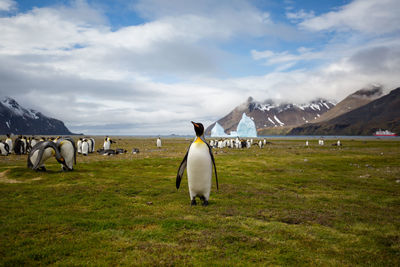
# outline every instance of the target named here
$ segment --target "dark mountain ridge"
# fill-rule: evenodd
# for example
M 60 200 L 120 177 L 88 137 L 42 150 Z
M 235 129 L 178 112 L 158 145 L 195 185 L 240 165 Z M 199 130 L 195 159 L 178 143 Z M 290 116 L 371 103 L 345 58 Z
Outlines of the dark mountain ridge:
M 4 135 L 8 133 L 13 134 L 36 135 L 70 135 L 72 134 L 64 124 L 63 122 L 57 119 L 47 117 L 41 113 L 36 111 L 32 109 L 26 109 L 22 107 L 13 99 L 9 97 L 4 97 L 0 102 L 0 134 Z

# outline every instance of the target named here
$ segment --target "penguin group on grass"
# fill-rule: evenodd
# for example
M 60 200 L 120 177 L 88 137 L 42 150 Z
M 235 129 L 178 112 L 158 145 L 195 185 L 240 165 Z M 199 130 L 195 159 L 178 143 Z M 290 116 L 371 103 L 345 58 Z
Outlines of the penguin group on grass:
M 204 127 L 202 123 L 197 123 L 192 121 L 196 135 L 194 141 L 190 144 L 184 157 L 178 169 L 176 180 L 176 188 L 179 189 L 185 170 L 187 170 L 188 183 L 190 202 L 192 206 L 197 204 L 196 198 L 200 199 L 203 206 L 208 206 L 212 184 L 213 170 L 215 178 L 217 190 L 219 189 L 217 171 L 212 149 L 216 147 L 219 148 L 229 147 L 234 148 L 250 148 L 253 144 L 262 148 L 269 143 L 265 139 L 256 141 L 252 139 L 246 140 L 241 139 L 211 140 L 210 144 L 205 140 L 204 133 Z M 0 140 L 0 155 L 8 156 L 12 151 L 17 155 L 28 153 L 27 166 L 32 169 L 38 171 L 46 171 L 45 162 L 49 159 L 53 157 L 60 163 L 63 171 L 72 171 L 76 162 L 76 154 L 78 153 L 86 156 L 94 151 L 95 140 L 89 137 L 81 138 L 75 143 L 73 139 L 69 137 L 45 138 L 43 137 L 39 140 L 33 137 L 27 138 L 23 136 L 18 136 L 13 143 L 9 134 L 4 142 Z M 111 149 L 111 144 L 116 142 L 107 137 L 104 139 L 103 148 L 96 151 L 100 154 L 109 155 L 127 153 L 126 149 Z M 159 136 L 156 141 L 157 148 L 161 148 L 161 139 Z M 340 139 L 334 145 L 341 146 Z M 319 140 L 319 145 L 323 145 L 323 140 Z M 139 153 L 139 149 L 134 149 L 135 153 Z M 310 145 L 307 139 L 306 146 Z
M 239 137 L 235 138 L 237 139 L 219 139 L 211 140 L 209 145 L 213 148 L 223 149 L 224 148 L 232 148 L 239 149 L 246 148 L 248 149 L 252 147 L 250 146 L 258 146 L 259 148 L 263 148 L 267 144 L 272 144 L 265 139 L 262 139 L 258 141 L 258 142 L 252 139 L 239 139 Z

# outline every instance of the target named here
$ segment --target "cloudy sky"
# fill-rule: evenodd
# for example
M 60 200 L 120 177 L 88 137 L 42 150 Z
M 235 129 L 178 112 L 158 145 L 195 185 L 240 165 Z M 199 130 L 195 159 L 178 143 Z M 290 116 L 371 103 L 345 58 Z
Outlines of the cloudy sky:
M 388 90 L 400 86 L 400 0 L 310 0 L 304 1 L 282 0 L 103 0 L 0 0 L 0 96 L 11 96 L 25 107 L 32 108 L 64 121 L 70 130 L 88 134 L 129 135 L 152 134 L 193 134 L 191 120 L 203 122 L 206 126 L 223 116 L 250 96 L 261 102 L 269 98 L 300 103 L 319 97 L 339 101 L 349 94 L 370 84 L 382 84 Z

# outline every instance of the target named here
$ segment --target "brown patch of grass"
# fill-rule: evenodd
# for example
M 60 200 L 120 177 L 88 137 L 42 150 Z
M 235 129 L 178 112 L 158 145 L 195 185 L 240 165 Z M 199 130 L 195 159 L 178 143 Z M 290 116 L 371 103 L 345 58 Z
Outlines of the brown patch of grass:
M 9 171 L 10 170 L 6 170 L 2 172 L 0 172 L 0 182 L 3 183 L 10 183 L 12 184 L 17 183 L 21 183 L 21 182 L 14 179 L 9 179 L 7 178 L 7 174 Z

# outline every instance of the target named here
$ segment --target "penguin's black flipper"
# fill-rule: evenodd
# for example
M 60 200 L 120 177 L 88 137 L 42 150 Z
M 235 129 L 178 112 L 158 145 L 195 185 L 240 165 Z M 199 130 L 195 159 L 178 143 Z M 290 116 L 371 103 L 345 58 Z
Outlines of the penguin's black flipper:
M 189 149 L 188 150 L 181 163 L 178 170 L 176 181 L 176 188 L 179 189 L 182 178 L 187 165 L 187 160 Z
M 215 160 L 213 155 L 211 146 L 207 143 L 206 144 L 208 145 L 210 156 L 211 157 L 214 168 L 214 170 L 216 181 L 217 191 L 219 188 L 217 174 L 216 166 L 215 164 Z

